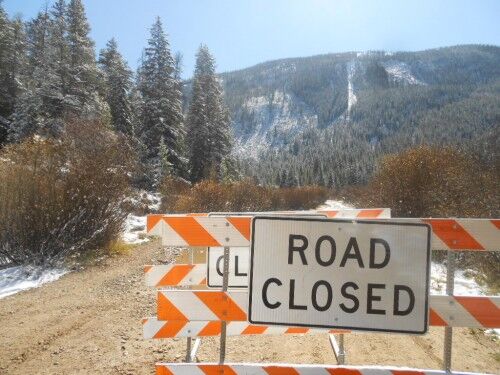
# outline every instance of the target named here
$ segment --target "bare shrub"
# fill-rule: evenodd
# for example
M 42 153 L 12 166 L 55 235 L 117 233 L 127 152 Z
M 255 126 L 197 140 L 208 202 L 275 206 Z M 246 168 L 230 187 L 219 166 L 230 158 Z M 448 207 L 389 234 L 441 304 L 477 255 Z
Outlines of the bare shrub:
M 237 212 L 283 210 L 294 210 L 314 208 L 325 201 L 328 195 L 328 189 L 313 186 L 290 188 L 282 188 L 257 186 L 252 180 L 246 180 L 230 183 L 218 183 L 212 180 L 205 180 L 188 189 L 185 185 L 180 192 L 175 193 L 175 188 L 171 188 L 167 197 L 163 202 L 162 207 L 165 212 Z
M 367 186 L 349 187 L 338 194 L 358 207 L 391 207 L 393 217 L 457 217 L 498 218 L 500 211 L 500 201 L 498 197 L 499 169 L 482 163 L 476 158 L 452 148 L 443 148 L 422 146 L 382 158 L 376 174 Z M 478 271 L 485 276 L 489 286 L 496 292 L 500 289 L 500 255 L 497 251 L 481 254 L 469 252 L 457 254 L 462 267 Z M 444 252 L 435 252 L 435 259 L 442 261 L 444 257 Z
M 130 150 L 127 146 L 127 142 L 98 123 L 71 123 L 60 140 L 33 138 L 21 143 L 7 146 L 0 155 L 0 256 L 6 257 L 15 264 L 56 265 L 69 256 L 77 256 L 83 252 L 104 246 L 117 237 L 121 231 L 126 213 L 122 211 L 120 206 L 126 194 L 133 164 Z
M 378 170 L 367 187 L 352 187 L 344 190 L 341 194 L 348 200 L 360 206 L 366 206 L 391 207 L 393 217 L 497 217 L 500 211 L 500 203 L 498 199 L 497 188 L 499 180 L 498 173 L 479 164 L 471 157 L 453 148 L 442 148 L 427 146 L 420 146 L 401 153 L 384 157 L 380 160 Z

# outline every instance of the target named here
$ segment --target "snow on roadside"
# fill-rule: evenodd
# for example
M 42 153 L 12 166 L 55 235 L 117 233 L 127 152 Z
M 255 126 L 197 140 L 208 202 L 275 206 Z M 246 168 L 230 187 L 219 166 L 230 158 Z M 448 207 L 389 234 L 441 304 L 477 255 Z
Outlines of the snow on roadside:
M 321 210 L 331 210 L 350 209 L 354 209 L 354 206 L 348 204 L 342 201 L 338 200 L 328 200 L 323 204 L 321 205 L 316 209 Z
M 42 285 L 56 280 L 70 271 L 66 269 L 43 269 L 24 266 L 15 266 L 0 270 L 0 299 L 27 289 L 36 288 Z
M 488 295 L 487 291 L 482 287 L 471 277 L 465 274 L 465 270 L 455 269 L 454 288 L 454 295 L 468 296 L 479 295 Z M 446 267 L 444 264 L 432 262 L 431 267 L 430 293 L 442 295 L 446 294 Z M 485 331 L 488 334 L 494 335 L 498 337 L 500 336 L 500 329 L 489 329 Z
M 128 244 L 139 244 L 150 241 L 146 234 L 146 216 L 138 216 L 129 214 L 125 222 L 125 227 L 122 236 L 123 241 Z

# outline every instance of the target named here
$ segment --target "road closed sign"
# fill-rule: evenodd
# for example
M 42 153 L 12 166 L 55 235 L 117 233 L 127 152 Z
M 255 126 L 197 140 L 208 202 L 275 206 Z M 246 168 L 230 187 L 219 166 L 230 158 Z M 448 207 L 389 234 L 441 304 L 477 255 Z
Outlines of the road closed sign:
M 248 247 L 230 247 L 229 256 L 228 288 L 248 288 L 248 281 L 249 259 L 250 251 Z M 224 247 L 209 247 L 207 257 L 207 283 L 208 287 L 213 287 L 220 288 L 223 284 L 223 269 Z
M 427 224 L 380 221 L 361 221 L 274 217 L 254 217 L 252 225 L 249 285 L 249 322 L 257 324 L 314 327 L 422 334 L 428 330 L 428 307 L 431 229 Z

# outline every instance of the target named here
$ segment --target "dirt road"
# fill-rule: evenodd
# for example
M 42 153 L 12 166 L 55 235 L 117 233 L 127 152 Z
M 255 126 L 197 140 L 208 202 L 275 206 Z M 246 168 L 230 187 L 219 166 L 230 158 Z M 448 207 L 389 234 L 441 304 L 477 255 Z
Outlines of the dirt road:
M 130 253 L 106 260 L 101 264 L 82 271 L 70 273 L 57 281 L 39 288 L 26 291 L 0 300 L 0 374 L 152 374 L 155 361 L 182 361 L 184 357 L 185 339 L 161 340 L 144 340 L 142 336 L 141 317 L 155 315 L 155 292 L 144 285 L 142 265 L 173 259 L 175 251 L 166 256 L 157 241 L 134 248 Z M 441 367 L 443 329 L 435 329 L 425 336 L 351 334 L 346 337 L 349 364 L 399 365 L 437 369 Z M 327 335 L 312 336 L 271 336 L 233 337 L 228 340 L 227 361 L 309 363 L 335 363 Z M 453 370 L 500 373 L 500 344 L 482 334 L 458 328 L 454 333 Z M 198 358 L 202 361 L 218 361 L 218 339 L 204 339 L 200 348 Z

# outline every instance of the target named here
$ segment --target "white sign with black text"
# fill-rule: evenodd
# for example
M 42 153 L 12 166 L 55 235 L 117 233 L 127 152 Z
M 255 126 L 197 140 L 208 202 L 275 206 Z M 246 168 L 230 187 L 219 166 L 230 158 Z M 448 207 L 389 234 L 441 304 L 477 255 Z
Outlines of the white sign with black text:
M 249 257 L 250 253 L 249 247 L 230 247 L 229 256 L 229 267 L 228 288 L 248 288 Z M 207 283 L 208 287 L 222 287 L 223 275 L 223 265 L 224 247 L 208 247 L 207 264 Z
M 428 306 L 431 227 L 426 224 L 392 222 L 339 220 L 275 217 L 254 217 L 252 224 L 252 232 L 249 285 L 249 322 L 257 324 L 333 328 L 423 334 L 428 329 Z

